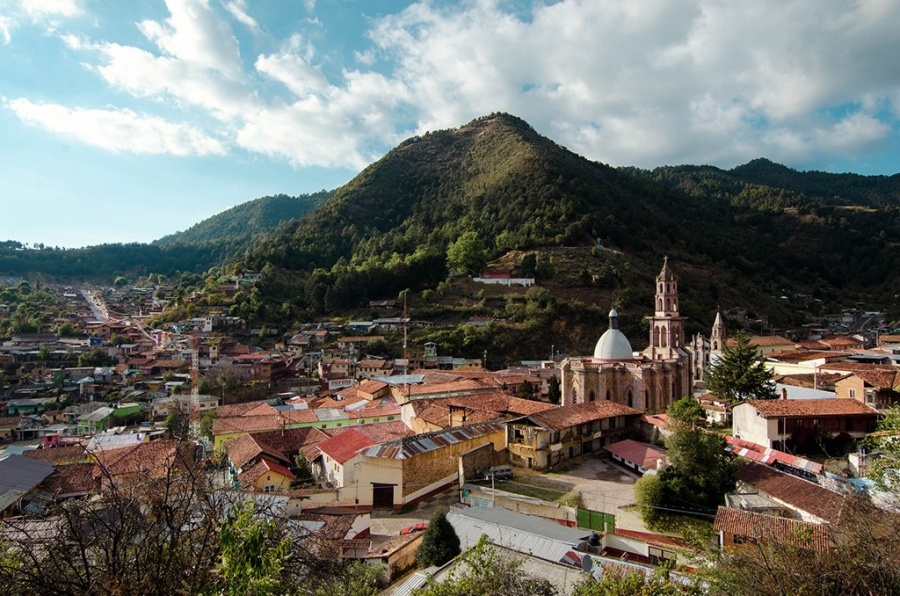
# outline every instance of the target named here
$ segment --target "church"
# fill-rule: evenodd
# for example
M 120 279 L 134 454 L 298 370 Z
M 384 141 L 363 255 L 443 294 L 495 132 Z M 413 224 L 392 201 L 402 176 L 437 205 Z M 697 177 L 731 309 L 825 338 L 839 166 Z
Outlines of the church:
M 649 346 L 641 353 L 633 352 L 631 343 L 618 327 L 618 315 L 614 309 L 609 312 L 609 328 L 598 340 L 592 357 L 568 357 L 559 364 L 563 406 L 605 399 L 652 413 L 663 412 L 675 401 L 691 394 L 693 376 L 692 353 L 685 344 L 684 319 L 679 313 L 678 283 L 665 258 L 662 269 L 656 279 L 654 314 L 648 317 L 650 338 Z

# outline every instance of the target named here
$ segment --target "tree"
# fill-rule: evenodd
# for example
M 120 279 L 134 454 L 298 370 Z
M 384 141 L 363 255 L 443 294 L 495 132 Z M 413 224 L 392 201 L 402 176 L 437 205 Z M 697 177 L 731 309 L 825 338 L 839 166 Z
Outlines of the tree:
M 667 440 L 669 467 L 655 476 L 645 476 L 636 483 L 635 490 L 637 501 L 647 525 L 657 525 L 666 511 L 704 514 L 711 514 L 724 499 L 724 495 L 735 488 L 734 472 L 741 464 L 729 453 L 724 450 L 725 442 L 721 436 L 685 425 L 677 425 Z
M 697 401 L 689 395 L 676 401 L 668 408 L 667 412 L 670 422 L 677 424 L 685 424 L 689 426 L 697 425 L 704 421 L 706 417 L 706 413 Z
M 181 440 L 185 440 L 189 438 L 190 432 L 190 416 L 176 405 L 170 408 L 164 423 L 169 434 L 173 438 Z
M 515 394 L 517 398 L 518 397 L 522 399 L 535 400 L 534 387 L 527 379 L 519 385 Z
M 436 512 L 431 518 L 428 529 L 424 532 L 421 544 L 415 552 L 415 559 L 420 568 L 424 568 L 434 565 L 442 565 L 460 554 L 460 541 L 453 527 L 449 522 L 443 512 Z
M 776 397 L 772 371 L 765 367 L 765 359 L 750 342 L 749 336 L 740 331 L 735 337 L 735 344 L 726 346 L 722 355 L 711 368 L 707 377 L 707 388 L 716 396 L 734 401 L 756 398 L 761 399 L 770 399 Z
M 217 417 L 217 411 L 214 409 L 210 409 L 202 415 L 199 425 L 199 432 L 200 436 L 206 437 L 211 440 L 213 439 L 212 429 L 214 421 Z
M 551 404 L 557 405 L 560 403 L 562 396 L 560 381 L 556 375 L 550 377 L 548 384 L 548 399 Z
M 880 452 L 880 457 L 870 457 L 868 476 L 876 482 L 880 488 L 897 491 L 900 486 L 900 406 L 894 406 L 885 412 L 884 417 L 879 421 L 876 432 L 869 435 L 864 442 L 869 452 Z
M 274 519 L 258 518 L 253 502 L 249 500 L 232 507 L 222 525 L 219 535 L 221 550 L 219 562 L 216 567 L 222 586 L 218 593 L 229 596 L 281 594 L 286 592 L 280 578 L 286 557 L 292 545 L 291 539 L 281 534 Z
M 451 243 L 447 250 L 447 264 L 449 268 L 472 275 L 481 271 L 487 263 L 487 251 L 483 242 L 477 233 L 473 231 L 468 231 L 459 236 L 455 242 Z
M 440 583 L 432 582 L 415 592 L 415 596 L 491 596 L 495 595 L 514 596 L 555 596 L 558 592 L 548 580 L 531 576 L 522 571 L 522 559 L 511 557 L 499 551 L 490 541 L 486 535 L 482 535 L 478 543 L 461 555 L 453 565 L 448 575 L 448 579 Z

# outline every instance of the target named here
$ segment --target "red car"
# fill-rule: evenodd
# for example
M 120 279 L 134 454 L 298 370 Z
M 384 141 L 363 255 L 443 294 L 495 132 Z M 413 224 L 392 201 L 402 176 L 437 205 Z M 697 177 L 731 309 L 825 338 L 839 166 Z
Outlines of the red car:
M 400 531 L 400 535 L 405 535 L 426 530 L 428 527 L 428 523 L 418 523 L 412 526 L 404 528 Z

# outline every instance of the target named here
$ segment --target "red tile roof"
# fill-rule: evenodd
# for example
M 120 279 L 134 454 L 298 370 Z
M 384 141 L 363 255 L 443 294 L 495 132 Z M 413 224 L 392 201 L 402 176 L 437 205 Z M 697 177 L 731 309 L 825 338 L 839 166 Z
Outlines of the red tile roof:
M 276 430 L 283 427 L 284 423 L 284 418 L 279 415 L 271 415 L 269 416 L 239 416 L 224 418 L 216 418 L 213 422 L 213 427 L 212 431 L 214 436 L 223 434 L 255 432 Z M 301 409 L 293 412 L 303 412 Z
M 659 459 L 666 461 L 666 452 L 651 445 L 629 439 L 604 446 L 604 450 L 618 456 L 627 461 L 648 469 L 655 469 Z
M 247 488 L 265 474 L 270 472 L 279 474 L 291 480 L 295 479 L 294 474 L 286 467 L 264 457 L 246 471 L 241 472 L 238 476 L 238 480 L 243 488 Z
M 739 481 L 754 487 L 762 493 L 787 504 L 797 509 L 807 512 L 830 523 L 836 523 L 840 518 L 844 502 L 843 496 L 799 477 L 784 473 L 764 465 L 753 463 L 749 463 L 736 472 L 735 478 Z
M 80 445 L 68 445 L 58 447 L 30 450 L 23 453 L 25 457 L 36 459 L 57 465 L 62 464 L 70 464 L 88 462 L 88 455 L 84 447 Z
M 633 408 L 607 400 L 598 400 L 600 401 L 589 402 L 557 407 L 530 415 L 528 418 L 548 430 L 556 431 L 600 419 L 621 416 L 640 416 L 642 412 Z
M 319 450 L 337 462 L 342 464 L 356 455 L 360 450 L 378 443 L 355 429 L 349 429 L 328 440 L 323 442 L 318 445 Z
M 615 528 L 615 535 L 640 541 L 648 544 L 665 548 L 684 548 L 686 543 L 674 537 L 665 535 L 625 529 L 621 528 Z
M 747 402 L 753 407 L 765 418 L 798 417 L 821 417 L 859 415 L 869 415 L 874 418 L 878 415 L 876 411 L 853 399 L 805 399 L 787 400 L 783 399 L 761 400 L 752 400 Z
M 87 494 L 92 492 L 99 488 L 95 480 L 96 465 L 92 463 L 76 463 L 69 465 L 61 465 L 56 467 L 55 471 L 40 484 L 39 490 L 46 491 L 59 497 L 63 497 Z
M 285 454 L 278 451 L 259 441 L 255 435 L 244 434 L 231 439 L 225 442 L 224 447 L 233 465 L 238 468 L 243 468 L 249 463 L 261 456 L 267 456 L 274 460 L 289 463 L 289 460 Z
M 391 421 L 378 423 L 358 425 L 353 428 L 354 431 L 365 436 L 376 443 L 384 442 L 415 435 L 416 433 L 409 428 L 401 421 Z
M 829 549 L 828 530 L 826 526 L 799 520 L 769 515 L 720 506 L 717 511 L 713 526 L 715 530 L 732 534 L 739 537 L 755 539 L 761 542 L 775 542 L 802 549 L 824 552 Z

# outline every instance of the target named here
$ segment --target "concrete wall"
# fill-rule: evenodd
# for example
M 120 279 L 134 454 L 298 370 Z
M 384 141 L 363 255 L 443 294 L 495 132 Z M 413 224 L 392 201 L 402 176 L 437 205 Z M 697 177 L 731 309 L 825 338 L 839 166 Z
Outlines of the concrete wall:
M 472 506 L 490 507 L 492 503 L 496 507 L 527 515 L 531 515 L 556 521 L 566 526 L 575 527 L 577 523 L 577 509 L 557 503 L 545 501 L 499 490 L 496 491 L 496 495 L 492 495 L 490 487 L 471 484 L 464 484 L 462 502 Z
M 496 465 L 501 465 L 498 456 L 504 452 L 495 451 L 492 444 L 486 444 L 471 450 L 460 455 L 459 462 L 459 477 L 462 481 L 476 479 L 479 472 L 486 470 Z
M 736 406 L 732 409 L 733 429 L 733 434 L 742 439 L 771 448 L 771 440 L 777 440 L 777 419 L 768 420 L 758 415 L 757 411 L 749 404 L 744 403 Z

